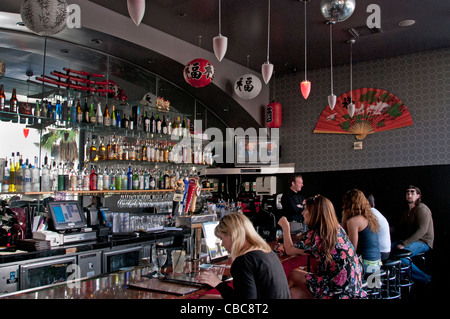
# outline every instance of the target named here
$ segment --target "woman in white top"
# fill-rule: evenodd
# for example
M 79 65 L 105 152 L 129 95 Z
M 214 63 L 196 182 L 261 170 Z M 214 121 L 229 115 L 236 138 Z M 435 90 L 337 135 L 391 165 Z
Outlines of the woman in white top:
M 380 227 L 378 234 L 379 246 L 381 254 L 381 259 L 386 260 L 389 258 L 391 247 L 390 227 L 388 222 L 386 218 L 375 208 L 375 203 L 374 196 L 369 192 L 365 190 L 364 194 L 368 200 L 371 207 L 373 213 L 377 219 Z

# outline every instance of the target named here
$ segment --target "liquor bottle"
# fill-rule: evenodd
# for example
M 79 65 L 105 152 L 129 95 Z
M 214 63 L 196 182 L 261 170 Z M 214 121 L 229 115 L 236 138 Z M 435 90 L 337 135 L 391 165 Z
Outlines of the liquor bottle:
M 129 153 L 128 144 L 125 142 L 123 142 L 122 145 L 122 155 L 121 159 L 124 160 L 128 160 L 129 158 Z
M 139 179 L 138 170 L 136 169 L 135 169 L 133 174 L 132 172 L 132 189 L 134 190 L 138 190 L 139 188 Z
M 100 143 L 98 149 L 98 159 L 99 161 L 103 161 L 106 160 L 106 146 L 104 144 L 104 138 L 102 135 L 100 138 Z
M 99 169 L 97 174 L 97 169 L 96 167 L 97 179 L 97 190 L 103 190 L 104 184 L 103 174 Z
M 144 172 L 141 170 L 138 175 L 139 183 L 139 190 L 144 190 Z
M 150 132 L 150 119 L 149 119 L 146 111 L 145 110 L 144 117 L 144 131 L 146 132 Z
M 172 133 L 174 136 L 175 137 L 179 137 L 179 129 L 177 119 L 174 115 L 174 118 L 172 124 Z
M 122 169 L 122 190 L 127 190 L 128 188 L 128 177 L 127 173 L 125 169 Z
M 183 119 L 182 128 L 182 136 L 184 137 L 188 137 L 190 133 L 189 134 L 189 129 L 186 118 Z
M 128 159 L 134 161 L 136 160 L 136 154 L 135 147 L 133 143 L 130 143 L 129 148 L 128 155 Z
M 132 107 L 132 117 L 134 124 L 134 128 L 136 131 L 140 131 L 143 130 L 142 125 L 142 120 L 140 114 L 140 107 L 136 105 Z
M 97 173 L 95 171 L 94 166 L 91 166 L 91 173 L 89 175 L 89 190 L 97 190 Z
M 82 173 L 82 190 L 89 190 L 90 182 L 90 174 L 88 169 L 88 165 L 86 163 Z
M 31 182 L 32 176 L 32 165 L 30 164 L 28 164 L 28 160 L 27 159 L 26 164 L 23 164 L 23 186 L 22 188 L 24 192 L 31 192 L 32 190 L 32 186 Z
M 110 160 L 113 158 L 110 156 L 114 155 L 112 153 L 112 138 L 109 138 L 108 140 L 108 144 L 106 146 L 106 160 Z
M 76 123 L 77 121 L 77 108 L 76 104 L 75 104 L 73 99 L 68 100 L 70 101 L 69 106 L 70 104 L 70 122 L 72 123 Z
M 6 97 L 4 91 L 4 86 L 5 85 L 1 84 L 0 89 L 0 110 L 1 112 L 5 111 L 5 105 Z
M 131 166 L 129 166 L 127 176 L 127 188 L 128 190 L 132 190 L 133 182 L 133 175 L 131 170 Z
M 117 159 L 118 157 L 118 142 L 114 132 L 111 142 L 111 150 L 110 159 Z
M 97 119 L 96 120 L 96 116 L 94 108 L 94 104 L 92 101 L 90 108 L 88 116 L 89 118 L 89 123 L 94 124 L 95 124 Z
M 116 111 L 116 125 L 117 127 L 121 127 L 121 119 L 120 112 Z
M 22 154 L 21 156 L 19 152 L 17 152 L 17 157 L 18 155 L 19 159 L 16 165 L 15 172 L 15 182 L 16 192 L 22 192 L 23 174 L 23 165 Z
M 150 119 L 150 132 L 152 133 L 156 133 L 156 120 L 152 111 L 152 115 Z
M 105 167 L 103 174 L 103 190 L 109 190 L 110 188 L 110 175 L 109 175 L 107 167 Z
M 150 176 L 148 172 L 144 169 L 143 175 L 144 183 L 144 190 L 149 190 L 150 188 Z
M 167 134 L 170 135 L 172 134 L 173 129 L 172 122 L 170 120 L 169 116 L 167 116 Z
M 122 175 L 120 171 L 118 170 L 120 169 L 116 169 L 115 180 L 115 189 L 117 190 L 121 190 L 122 188 Z
M 64 183 L 64 171 L 62 163 L 59 163 L 58 167 L 57 182 L 58 180 L 57 185 L 58 185 L 57 188 L 58 191 L 64 191 L 65 186 Z
M 67 121 L 69 120 L 69 116 L 71 107 L 68 103 L 68 101 L 62 101 L 64 102 L 60 103 L 61 107 L 61 119 L 60 117 L 61 122 L 59 123 L 63 124 L 63 121 Z
M 117 152 L 116 159 L 121 160 L 123 160 L 123 153 L 124 151 L 123 144 L 122 140 L 121 140 L 117 142 Z
M 79 98 L 77 101 L 76 114 L 76 122 L 78 123 L 82 123 L 83 121 L 83 114 Z
M 165 189 L 170 189 L 170 177 L 167 170 L 165 170 L 165 174 L 163 176 Z
M 154 172 L 152 175 L 149 170 L 149 188 L 150 190 L 154 190 L 156 187 L 156 180 L 154 176 Z
M 125 113 L 124 112 L 121 120 L 121 127 L 127 129 L 128 129 L 128 121 L 127 117 Z
M 169 151 L 168 144 L 166 141 L 163 151 L 163 156 L 164 162 L 167 162 L 165 163 L 169 162 Z
M 10 165 L 9 184 L 9 192 L 14 192 L 16 191 L 15 184 L 15 165 L 16 167 L 15 160 L 15 156 L 14 152 L 12 152 L 12 156 L 13 160 L 10 159 Z
M 35 156 L 34 161 L 34 166 L 33 166 L 31 174 L 32 174 L 31 179 L 32 192 L 39 192 L 40 190 L 40 168 L 38 162 L 38 158 L 39 157 Z
M 18 102 L 16 94 L 16 90 L 14 87 L 13 92 L 10 100 L 10 104 L 9 111 L 12 113 L 17 113 L 18 111 Z
M 70 169 L 69 180 L 69 185 L 68 190 L 72 191 L 76 191 L 77 189 L 77 173 L 74 167 L 72 167 L 71 171 Z
M 165 185 L 164 181 L 165 182 L 162 171 L 160 169 L 159 173 L 158 184 L 158 189 L 165 189 Z
M 69 165 L 68 163 L 64 163 L 63 165 L 63 169 L 64 187 L 64 191 L 68 190 L 70 186 L 70 172 Z
M 57 191 L 58 189 L 58 172 L 56 164 L 56 161 L 53 161 L 53 165 L 50 171 L 50 179 L 51 191 Z
M 142 147 L 141 155 L 141 159 L 143 162 L 147 162 L 148 160 L 148 156 L 147 158 L 148 152 L 147 153 L 148 147 L 148 140 L 147 140 L 143 142 Z
M 134 125 L 135 127 L 135 123 L 132 115 L 129 115 L 128 118 L 128 127 L 130 130 L 134 130 L 135 129 Z
M 81 191 L 79 190 L 83 190 L 83 174 L 81 170 L 80 164 L 78 164 L 76 173 L 77 177 L 76 190 Z
M 156 132 L 159 134 L 163 133 L 162 132 L 162 122 L 159 116 L 159 113 L 157 113 L 156 120 Z
M 109 189 L 111 190 L 115 190 L 116 188 L 116 175 L 113 170 L 112 168 L 111 171 L 110 178 Z
M 112 107 L 111 118 L 111 123 L 110 125 L 114 127 L 118 126 L 117 125 L 117 121 L 115 109 L 115 108 L 114 104 Z
M 9 185 L 10 171 L 8 168 L 8 162 L 6 157 L 5 162 L 5 164 L 3 178 L 1 191 L 4 192 L 8 192 L 9 190 Z
M 62 111 L 61 104 L 60 100 L 57 100 L 56 103 L 55 108 L 54 119 L 58 121 L 58 124 L 61 119 L 62 121 Z
M 47 115 L 48 109 L 48 102 L 45 100 L 43 100 L 41 106 L 40 110 L 40 114 L 41 118 L 46 118 L 49 116 Z
M 98 155 L 97 144 L 97 140 L 96 136 L 92 136 L 92 141 L 90 145 L 89 152 L 89 161 L 91 162 L 98 161 Z
M 168 128 L 165 115 L 163 115 L 163 118 L 161 126 L 162 130 L 163 135 L 164 134 L 168 134 Z
M 103 125 L 106 126 L 110 126 L 111 124 L 111 117 L 110 117 L 108 105 L 106 104 L 105 108 L 105 112 L 103 120 Z
M 96 119 L 96 123 L 100 125 L 103 125 L 103 115 L 101 105 L 101 103 L 99 103 L 97 104 Z

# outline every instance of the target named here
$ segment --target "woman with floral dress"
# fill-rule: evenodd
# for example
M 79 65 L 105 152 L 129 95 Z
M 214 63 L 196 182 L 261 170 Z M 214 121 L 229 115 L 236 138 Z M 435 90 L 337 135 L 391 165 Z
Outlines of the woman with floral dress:
M 362 288 L 362 270 L 355 250 L 343 228 L 339 225 L 333 205 L 327 198 L 319 195 L 307 200 L 303 214 L 309 230 L 305 233 L 294 247 L 290 233 L 289 223 L 285 217 L 281 218 L 278 223 L 283 230 L 284 250 L 287 255 L 306 254 L 317 260 L 317 267 L 311 272 L 307 272 L 299 268 L 293 270 L 289 275 L 288 279 L 292 298 L 309 299 L 307 298 L 326 299 L 336 298 L 343 299 L 365 298 L 366 294 Z

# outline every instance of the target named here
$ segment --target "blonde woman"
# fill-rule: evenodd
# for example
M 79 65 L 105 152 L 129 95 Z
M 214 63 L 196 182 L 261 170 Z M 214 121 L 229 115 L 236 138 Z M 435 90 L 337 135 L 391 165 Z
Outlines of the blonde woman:
M 363 192 L 357 189 L 353 189 L 346 192 L 343 197 L 342 225 L 348 235 L 350 240 L 358 253 L 361 257 L 365 273 L 372 273 L 380 269 L 381 265 L 381 255 L 379 247 L 378 234 L 380 227 L 376 216 L 372 213 L 370 204 L 369 203 Z
M 233 281 L 233 288 L 229 286 L 227 282 L 223 282 L 211 271 L 204 271 L 196 278 L 201 282 L 216 288 L 220 293 L 223 298 L 248 299 L 290 299 L 290 294 L 286 276 L 279 258 L 261 236 L 255 230 L 252 223 L 245 215 L 237 213 L 232 213 L 223 217 L 218 225 L 215 229 L 215 235 L 222 240 L 223 245 L 231 255 L 232 263 L 230 270 Z

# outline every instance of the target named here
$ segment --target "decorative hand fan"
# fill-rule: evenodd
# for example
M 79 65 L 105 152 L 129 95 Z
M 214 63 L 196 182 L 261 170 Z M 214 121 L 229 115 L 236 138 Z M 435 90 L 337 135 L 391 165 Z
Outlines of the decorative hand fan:
M 337 99 L 335 108 L 332 110 L 327 106 L 320 115 L 313 133 L 322 133 L 354 134 L 358 140 L 362 140 L 369 134 L 377 132 L 409 126 L 413 124 L 409 111 L 399 98 L 388 92 L 380 89 L 370 88 L 359 88 L 341 95 Z M 349 116 L 348 106 L 353 102 L 355 107 L 355 112 L 353 117 Z M 351 102 L 350 93 L 352 93 L 353 100 Z

